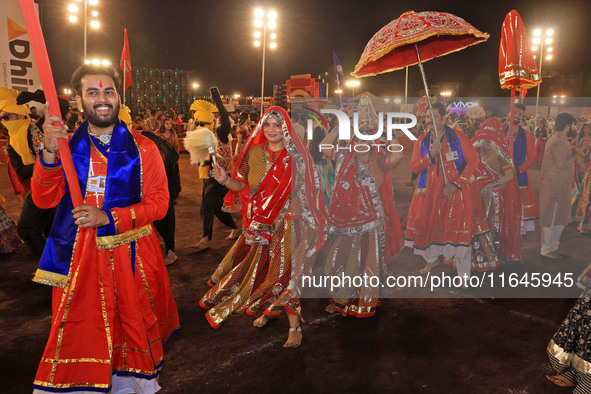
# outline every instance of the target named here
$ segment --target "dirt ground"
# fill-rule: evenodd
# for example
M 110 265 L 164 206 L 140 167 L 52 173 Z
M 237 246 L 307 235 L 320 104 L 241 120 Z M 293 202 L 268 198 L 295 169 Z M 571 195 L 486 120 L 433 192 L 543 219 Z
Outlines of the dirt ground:
M 230 233 L 217 221 L 211 250 L 194 253 L 189 246 L 201 237 L 201 221 L 200 217 L 201 183 L 186 155 L 182 155 L 180 165 L 183 189 L 176 206 L 176 242 L 179 261 L 168 268 L 172 288 L 179 310 L 181 329 L 166 346 L 164 368 L 160 380 L 163 393 L 225 392 L 347 392 L 440 393 L 567 393 L 569 389 L 560 389 L 545 380 L 544 374 L 550 372 L 545 351 L 547 343 L 574 303 L 574 299 L 385 299 L 375 318 L 365 319 L 328 315 L 323 311 L 327 301 L 323 299 L 302 299 L 304 341 L 299 349 L 285 349 L 281 347 L 287 337 L 288 323 L 283 316 L 261 329 L 253 328 L 251 317 L 245 315 L 227 322 L 218 331 L 210 328 L 197 302 L 207 289 L 206 282 L 232 243 L 223 239 Z M 33 379 L 49 332 L 51 313 L 51 288 L 31 281 L 38 261 L 24 248 L 0 263 L 0 393 L 31 393 Z M 571 257 L 557 262 L 549 262 L 539 256 L 540 229 L 525 236 L 522 248 L 524 263 L 535 268 L 550 264 L 573 268 L 579 273 L 588 263 L 591 250 L 588 237 L 578 235 L 575 227 L 571 224 L 563 233 L 561 246 Z M 406 216 L 413 190 L 404 184 L 410 179 L 410 151 L 402 164 L 393 173 L 397 207 L 402 219 Z M 15 199 L 7 175 L 0 178 L 0 193 L 8 199 L 8 214 L 18 221 L 21 204 Z M 406 248 L 393 263 L 410 271 L 421 268 L 424 261 Z M 532 171 L 535 185 L 539 182 L 539 164 Z M 450 267 L 441 265 L 433 271 L 453 273 Z M 6 174 L 6 164 L 1 164 L 0 173 Z M 509 273 L 512 267 L 500 267 Z

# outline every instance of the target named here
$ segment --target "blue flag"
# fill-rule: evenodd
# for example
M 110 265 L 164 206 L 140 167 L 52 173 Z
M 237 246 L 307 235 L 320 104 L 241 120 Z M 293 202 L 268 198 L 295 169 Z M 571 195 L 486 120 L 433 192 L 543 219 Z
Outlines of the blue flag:
M 334 50 L 333 51 L 334 68 L 335 78 L 335 83 L 337 87 L 337 89 L 341 89 L 344 79 L 344 75 L 342 66 Z

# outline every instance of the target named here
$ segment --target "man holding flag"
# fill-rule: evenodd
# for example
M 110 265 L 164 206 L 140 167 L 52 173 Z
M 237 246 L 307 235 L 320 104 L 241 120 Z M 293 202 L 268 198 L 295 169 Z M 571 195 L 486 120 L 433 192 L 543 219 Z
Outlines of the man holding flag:
M 123 101 L 125 105 L 125 91 L 131 86 L 132 82 L 132 69 L 131 65 L 129 44 L 128 40 L 127 29 L 124 29 L 124 44 L 120 63 L 120 67 L 123 72 Z
M 130 133 L 124 123 L 118 120 L 121 82 L 118 70 L 112 67 L 87 64 L 77 69 L 72 78 L 78 107 L 85 112 L 87 120 L 70 139 L 69 145 L 84 200 L 81 206 L 73 203 L 63 175 L 58 140 L 70 138 L 59 117 L 47 114 L 44 126 L 44 147 L 35 164 L 32 185 L 33 200 L 42 208 L 57 206 L 57 212 L 34 281 L 54 286 L 51 332 L 34 383 L 35 392 L 120 392 L 153 393 L 160 389 L 157 380 L 163 364 L 163 345 L 179 326 L 177 309 L 172 294 L 164 261 L 152 224 L 167 213 L 169 196 L 163 163 L 155 143 L 142 136 Z

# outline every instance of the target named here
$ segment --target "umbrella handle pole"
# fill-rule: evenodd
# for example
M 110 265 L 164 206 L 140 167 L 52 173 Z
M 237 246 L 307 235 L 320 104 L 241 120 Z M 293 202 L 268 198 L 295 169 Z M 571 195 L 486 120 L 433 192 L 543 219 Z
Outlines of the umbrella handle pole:
M 422 63 L 418 47 L 416 44 L 415 46 L 418 62 L 422 77 L 426 94 L 428 105 L 432 120 L 435 133 L 435 137 L 438 141 L 439 137 L 438 132 L 436 124 L 432 107 L 431 99 L 429 93 L 426 77 Z M 441 162 L 442 172 L 444 177 L 445 185 L 448 185 L 448 180 L 444 170 L 444 162 L 441 153 L 440 151 L 438 155 Z
M 514 126 L 515 106 L 515 89 L 512 89 L 511 92 L 510 114 L 509 131 L 510 134 L 513 134 L 514 130 Z

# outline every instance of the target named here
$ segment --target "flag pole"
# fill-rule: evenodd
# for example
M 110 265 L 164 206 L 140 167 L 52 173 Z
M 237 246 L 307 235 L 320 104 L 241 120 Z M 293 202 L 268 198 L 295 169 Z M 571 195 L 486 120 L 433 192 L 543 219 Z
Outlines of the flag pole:
M 24 17 L 37 66 L 46 100 L 49 105 L 49 111 L 50 115 L 61 117 L 60 108 L 52 72 L 44 39 L 34 2 L 34 0 L 19 0 L 22 12 Z M 84 203 L 77 174 L 76 173 L 68 143 L 65 139 L 59 137 L 58 142 L 60 157 L 72 200 L 73 206 L 76 207 Z M 61 125 L 54 121 L 54 125 L 58 126 Z
M 126 93 L 125 95 L 126 89 L 125 90 L 126 84 L 126 73 L 124 70 L 123 75 L 123 105 L 127 104 L 126 103 Z

